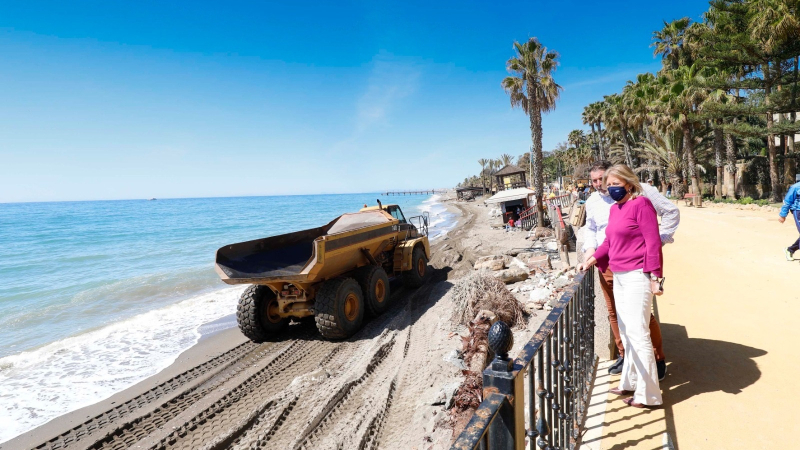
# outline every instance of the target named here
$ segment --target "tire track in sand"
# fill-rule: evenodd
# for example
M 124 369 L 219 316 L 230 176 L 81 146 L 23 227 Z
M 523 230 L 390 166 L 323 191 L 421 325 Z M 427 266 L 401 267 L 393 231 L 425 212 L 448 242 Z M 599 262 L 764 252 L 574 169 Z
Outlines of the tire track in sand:
M 201 400 L 210 393 L 230 380 L 245 372 L 252 372 L 254 367 L 261 367 L 272 364 L 281 355 L 299 345 L 299 341 L 294 341 L 284 345 L 271 343 L 263 344 L 258 348 L 214 376 L 157 408 L 153 412 L 121 425 L 96 442 L 88 448 L 92 450 L 123 450 L 149 435 L 176 417 L 192 405 Z
M 124 403 L 97 415 L 61 434 L 35 447 L 36 450 L 57 450 L 64 449 L 79 443 L 85 442 L 87 437 L 116 424 L 135 415 L 155 403 L 162 402 L 172 394 L 208 374 L 214 373 L 235 363 L 260 346 L 252 342 L 246 342 L 208 361 L 175 376 L 144 393 L 129 400 Z
M 319 340 L 320 341 L 296 341 L 290 350 L 279 355 L 262 369 L 244 380 L 238 379 L 233 383 L 221 387 L 185 412 L 163 427 L 167 434 L 159 436 L 155 434 L 136 444 L 138 448 L 177 449 L 223 448 L 251 425 L 270 405 L 270 400 L 279 395 L 299 375 L 307 373 L 332 351 L 337 343 Z

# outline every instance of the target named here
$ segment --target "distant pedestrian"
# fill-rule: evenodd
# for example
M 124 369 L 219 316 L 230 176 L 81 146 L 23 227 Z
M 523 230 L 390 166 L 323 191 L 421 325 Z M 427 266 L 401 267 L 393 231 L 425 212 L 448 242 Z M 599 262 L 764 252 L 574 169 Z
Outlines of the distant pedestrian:
M 796 174 L 796 183 L 791 186 L 790 187 L 783 202 L 783 205 L 779 213 L 779 222 L 784 223 L 786 217 L 791 212 L 799 233 L 800 231 L 800 174 Z M 785 249 L 785 255 L 787 260 L 790 261 L 794 260 L 793 254 L 800 249 L 800 238 L 792 244 L 792 245 Z
M 513 218 L 509 218 L 509 219 L 506 225 L 506 232 L 511 231 L 513 231 L 515 224 L 515 222 Z

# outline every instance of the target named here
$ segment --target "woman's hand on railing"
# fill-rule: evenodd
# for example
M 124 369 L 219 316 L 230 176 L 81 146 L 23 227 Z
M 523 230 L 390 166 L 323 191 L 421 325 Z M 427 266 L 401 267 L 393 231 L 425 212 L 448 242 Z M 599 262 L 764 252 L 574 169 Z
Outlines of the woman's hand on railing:
M 580 272 L 584 272 L 596 264 L 597 260 L 592 256 L 590 256 L 585 262 L 578 264 L 577 268 Z

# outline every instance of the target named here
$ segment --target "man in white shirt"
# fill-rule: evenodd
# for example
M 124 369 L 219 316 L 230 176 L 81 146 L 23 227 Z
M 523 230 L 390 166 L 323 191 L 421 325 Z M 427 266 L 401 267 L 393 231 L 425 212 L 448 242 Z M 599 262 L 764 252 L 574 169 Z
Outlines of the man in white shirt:
M 586 258 L 592 255 L 596 249 L 605 239 L 605 230 L 607 226 L 611 207 L 615 202 L 607 193 L 602 182 L 605 171 L 613 165 L 607 161 L 596 161 L 590 169 L 590 175 L 592 186 L 595 190 L 588 198 L 585 205 L 586 221 L 583 250 Z M 651 202 L 661 220 L 659 231 L 663 245 L 674 242 L 673 236 L 680 222 L 679 208 L 658 192 L 656 188 L 647 183 L 642 183 L 644 194 Z M 624 359 L 624 350 L 617 320 L 613 289 L 613 272 L 608 268 L 604 273 L 600 273 L 600 284 L 605 297 L 609 315 L 609 320 L 620 357 L 609 369 L 609 373 L 616 374 L 621 372 Z M 659 379 L 663 379 L 666 374 L 666 366 L 660 327 L 652 313 L 649 326 L 651 339 L 655 353 Z

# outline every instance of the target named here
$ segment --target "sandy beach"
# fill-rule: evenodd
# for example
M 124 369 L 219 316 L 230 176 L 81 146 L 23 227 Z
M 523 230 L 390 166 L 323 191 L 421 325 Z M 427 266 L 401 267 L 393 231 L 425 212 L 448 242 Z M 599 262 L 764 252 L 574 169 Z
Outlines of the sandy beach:
M 481 256 L 501 254 L 512 248 L 529 248 L 525 233 L 490 228 L 489 209 L 481 202 L 457 202 L 450 198 L 443 201 L 448 210 L 460 216 L 457 224 L 447 235 L 433 242 L 431 265 L 435 270 L 428 283 L 415 291 L 392 283 L 392 307 L 388 312 L 367 322 L 362 330 L 348 340 L 337 342 L 323 340 L 311 320 L 293 324 L 283 335 L 263 344 L 250 343 L 231 323 L 231 316 L 204 327 L 210 333 L 163 371 L 103 401 L 62 416 L 1 445 L 0 449 L 54 448 L 385 448 L 448 449 L 453 434 L 445 405 L 435 400 L 445 386 L 458 384 L 463 378 L 460 367 L 444 359 L 462 345 L 458 333 L 465 334 L 465 328 L 450 321 L 454 304 L 447 294 L 454 281 L 472 271 L 475 260 Z M 530 315 L 526 329 L 516 331 L 516 347 L 521 347 L 546 314 Z

